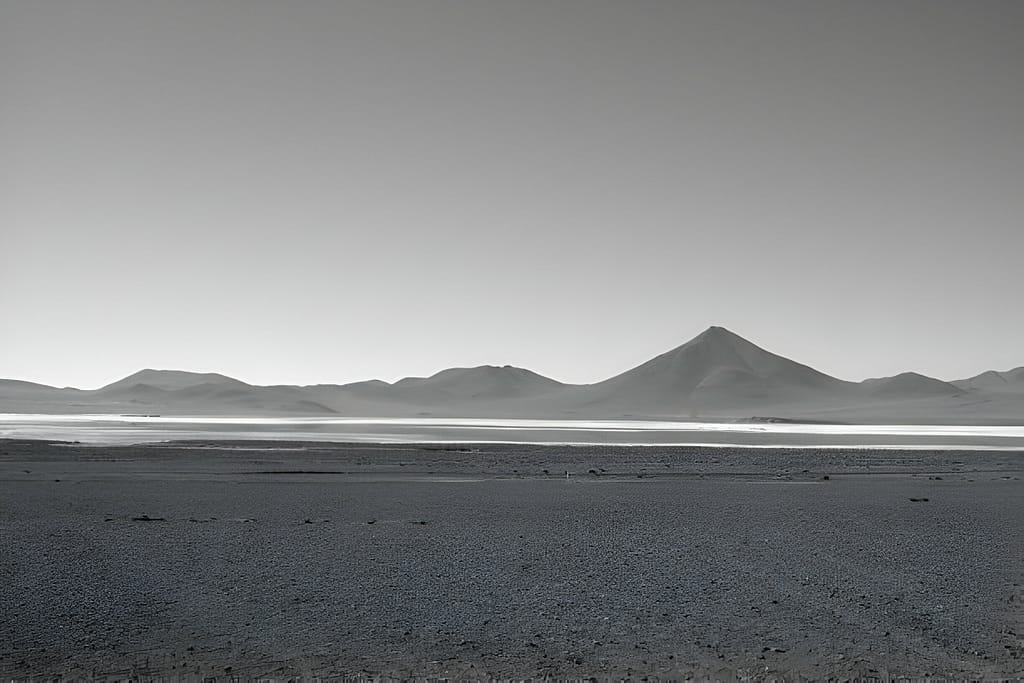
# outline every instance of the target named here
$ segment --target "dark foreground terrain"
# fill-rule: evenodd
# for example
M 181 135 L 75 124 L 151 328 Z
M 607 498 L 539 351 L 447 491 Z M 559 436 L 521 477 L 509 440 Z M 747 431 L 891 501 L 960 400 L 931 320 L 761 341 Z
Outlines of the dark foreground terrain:
M 479 678 L 553 677 L 766 679 L 902 677 L 1017 679 L 1024 675 L 1024 453 L 505 446 L 467 447 L 236 443 L 103 447 L 0 441 L 0 679 L 86 678 L 275 679 L 353 676 Z

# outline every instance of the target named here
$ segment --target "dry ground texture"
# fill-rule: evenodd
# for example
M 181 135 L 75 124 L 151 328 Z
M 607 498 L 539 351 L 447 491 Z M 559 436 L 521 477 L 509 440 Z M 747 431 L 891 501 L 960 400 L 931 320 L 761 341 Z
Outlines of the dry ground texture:
M 103 448 L 9 441 L 0 444 L 0 679 L 275 679 L 356 676 L 374 677 L 672 679 L 828 679 L 913 677 L 1015 679 L 1024 676 L 1024 453 L 507 446 L 377 446 L 337 444 L 199 443 Z

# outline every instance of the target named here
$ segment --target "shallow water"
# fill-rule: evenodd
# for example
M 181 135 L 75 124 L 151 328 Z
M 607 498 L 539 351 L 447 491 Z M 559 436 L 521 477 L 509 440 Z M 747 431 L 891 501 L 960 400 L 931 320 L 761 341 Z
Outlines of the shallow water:
M 833 447 L 961 449 L 1024 449 L 1024 426 L 918 425 L 857 425 L 685 422 L 642 420 L 582 420 L 455 418 L 392 418 L 176 416 L 0 414 L 0 438 L 63 440 L 93 444 L 153 442 L 171 440 L 245 440 L 336 441 L 378 443 L 534 443 L 562 444 L 679 445 L 824 448 Z

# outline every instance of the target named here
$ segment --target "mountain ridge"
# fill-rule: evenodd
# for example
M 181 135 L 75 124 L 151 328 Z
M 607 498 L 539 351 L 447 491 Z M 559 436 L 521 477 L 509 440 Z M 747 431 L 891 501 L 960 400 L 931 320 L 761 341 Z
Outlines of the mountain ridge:
M 371 379 L 347 384 L 285 385 L 253 385 L 223 374 L 145 368 L 95 390 L 64 389 L 18 380 L 0 380 L 0 412 L 140 412 L 178 414 L 342 415 L 387 417 L 413 415 L 513 417 L 716 417 L 731 418 L 770 414 L 786 420 L 826 415 L 861 415 L 868 419 L 932 419 L 939 415 L 977 419 L 1024 420 L 1024 366 L 1003 372 L 987 371 L 967 379 L 948 382 L 914 372 L 856 382 L 842 380 L 761 347 L 723 327 L 711 326 L 690 340 L 612 377 L 590 384 L 567 384 L 525 368 L 503 365 L 446 368 L 426 377 L 406 377 L 392 383 Z

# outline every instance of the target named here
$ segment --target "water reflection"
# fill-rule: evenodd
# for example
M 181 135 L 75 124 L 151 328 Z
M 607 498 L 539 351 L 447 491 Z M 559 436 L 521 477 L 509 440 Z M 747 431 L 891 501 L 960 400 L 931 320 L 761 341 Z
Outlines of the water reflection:
M 182 439 L 344 441 L 383 443 L 521 443 L 639 445 L 687 445 L 764 447 L 981 448 L 1024 449 L 1024 426 L 932 425 L 851 425 L 772 423 L 679 422 L 648 420 L 598 420 L 447 418 L 231 417 L 174 417 L 115 415 L 50 415 L 0 414 L 0 438 L 49 439 L 93 444 L 150 442 Z

